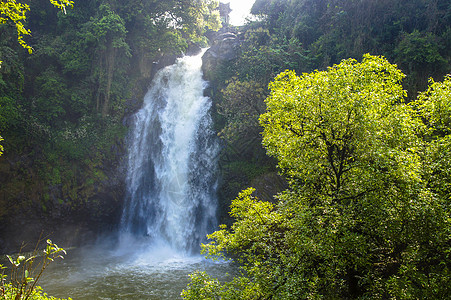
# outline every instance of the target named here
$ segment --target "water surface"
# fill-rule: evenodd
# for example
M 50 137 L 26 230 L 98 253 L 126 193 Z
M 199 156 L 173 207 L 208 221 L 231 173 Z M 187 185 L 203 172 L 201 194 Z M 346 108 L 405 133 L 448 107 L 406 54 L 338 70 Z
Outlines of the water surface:
M 148 247 L 130 243 L 129 249 L 123 249 L 107 250 L 103 247 L 90 247 L 68 251 L 65 259 L 54 262 L 45 272 L 39 283 L 49 295 L 64 298 L 70 297 L 74 300 L 95 299 L 181 299 L 180 294 L 189 282 L 189 274 L 195 271 L 205 271 L 210 275 L 221 280 L 230 280 L 232 276 L 227 274 L 234 271 L 230 263 L 222 262 L 215 262 L 205 259 L 199 255 L 193 256 L 177 253 L 167 246 L 163 245 L 156 245 Z

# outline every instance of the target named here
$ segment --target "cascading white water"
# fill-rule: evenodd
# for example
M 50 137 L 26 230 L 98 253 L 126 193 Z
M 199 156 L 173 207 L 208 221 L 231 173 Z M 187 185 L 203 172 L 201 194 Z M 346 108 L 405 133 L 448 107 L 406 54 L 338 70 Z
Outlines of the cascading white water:
M 126 183 L 126 197 L 121 226 L 123 235 L 146 236 L 151 243 L 163 243 L 180 252 L 189 253 L 198 249 L 200 243 L 215 226 L 216 200 L 216 159 L 218 148 L 214 133 L 211 129 L 212 122 L 209 113 L 211 103 L 209 98 L 202 95 L 207 83 L 202 79 L 201 64 L 201 55 L 181 58 L 174 65 L 164 68 L 157 73 L 148 92 L 145 97 L 143 106 L 133 117 L 133 128 L 129 138 L 129 150 Z
M 143 108 L 134 115 L 128 142 L 129 151 L 126 181 L 127 191 L 118 247 L 112 247 L 108 240 L 95 246 L 70 251 L 63 264 L 55 264 L 57 268 L 45 274 L 41 281 L 45 290 L 58 297 L 82 299 L 177 299 L 188 283 L 188 274 L 198 270 L 205 270 L 214 277 L 223 280 L 230 280 L 227 274 L 235 271 L 227 263 L 211 263 L 194 254 L 198 254 L 199 246 L 207 233 L 215 228 L 216 194 L 216 160 L 218 149 L 209 114 L 210 100 L 203 96 L 204 82 L 201 75 L 201 56 L 181 58 L 177 63 L 158 72 L 144 100 Z

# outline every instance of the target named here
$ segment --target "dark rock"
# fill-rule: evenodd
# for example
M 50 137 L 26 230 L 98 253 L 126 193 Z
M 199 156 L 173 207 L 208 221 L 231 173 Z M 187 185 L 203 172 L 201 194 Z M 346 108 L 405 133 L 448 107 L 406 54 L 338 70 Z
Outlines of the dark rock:
M 202 49 L 199 45 L 194 43 L 190 43 L 186 52 L 186 55 L 189 56 L 194 56 L 200 53 L 201 53 Z
M 174 55 L 165 55 L 161 57 L 158 61 L 154 62 L 154 66 L 152 69 L 153 73 L 156 73 L 158 70 L 170 65 L 174 64 L 178 58 L 183 56 L 183 53 L 181 53 L 177 55 L 173 54 Z M 155 74 L 152 74 L 152 78 L 154 75 Z
M 230 32 L 226 32 L 218 35 L 212 45 L 205 53 L 202 58 L 203 63 L 202 68 L 203 73 L 205 78 L 210 81 L 214 80 L 214 75 L 220 65 L 227 62 L 232 60 L 237 57 L 240 42 L 237 38 L 236 34 Z
M 50 238 L 60 246 L 66 248 L 93 242 L 98 236 L 114 232 L 120 221 L 120 217 L 125 190 L 124 179 L 125 173 L 121 162 L 125 155 L 125 151 L 122 141 L 118 141 L 111 146 L 110 153 L 93 170 L 91 165 L 78 165 L 75 180 L 52 184 L 46 183 L 36 170 L 34 161 L 43 160 L 36 149 L 29 149 L 20 154 L 7 153 L 0 158 L 0 174 L 7 174 L 0 178 L 0 254 L 32 250 L 39 240 Z M 22 247 L 23 241 L 28 243 L 26 247 Z M 104 174 L 95 176 L 93 174 Z M 89 179 L 92 183 L 88 184 Z
M 231 38 L 236 39 L 237 37 L 237 35 L 235 33 L 231 32 L 225 32 L 227 33 L 223 33 L 219 35 L 218 35 L 217 39 L 218 41 L 222 41 L 222 40 Z

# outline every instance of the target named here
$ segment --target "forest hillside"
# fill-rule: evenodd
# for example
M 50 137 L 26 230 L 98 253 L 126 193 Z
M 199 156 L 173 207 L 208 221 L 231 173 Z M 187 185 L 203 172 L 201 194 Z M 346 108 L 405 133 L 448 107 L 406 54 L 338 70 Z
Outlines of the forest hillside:
M 20 44 L 15 24 L 17 13 L 10 19 L 5 17 L 3 8 L 11 7 L 9 1 L 2 1 L 0 15 L 5 21 L 0 23 L 0 134 L 3 138 L 4 153 L 0 158 L 0 251 L 17 251 L 23 241 L 34 243 L 41 233 L 52 236 L 63 245 L 72 245 L 94 238 L 98 233 L 114 231 L 119 223 L 124 196 L 123 159 L 126 154 L 124 144 L 128 126 L 126 118 L 140 107 L 152 77 L 158 69 L 173 63 L 177 57 L 188 51 L 207 45 L 206 30 L 219 30 L 220 24 L 216 1 L 195 1 L 185 0 L 163 1 L 119 1 L 113 0 L 77 1 L 63 10 L 55 9 L 48 0 L 24 2 L 29 5 L 21 24 L 32 34 L 19 33 Z M 20 1 L 15 7 L 24 7 Z

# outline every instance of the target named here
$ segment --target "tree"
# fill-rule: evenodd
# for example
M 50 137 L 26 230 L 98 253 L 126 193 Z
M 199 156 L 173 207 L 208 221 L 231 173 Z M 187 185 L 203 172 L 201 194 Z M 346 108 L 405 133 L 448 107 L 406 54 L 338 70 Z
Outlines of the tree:
M 25 28 L 24 23 L 26 19 L 26 12 L 30 9 L 28 5 L 23 3 L 17 2 L 14 0 L 2 0 L 0 3 L 0 24 L 4 24 L 10 21 L 15 25 L 17 32 L 18 38 L 18 42 L 31 54 L 33 48 L 24 41 L 23 36 L 31 34 L 29 30 Z M 61 9 L 65 14 L 66 10 L 66 7 L 73 7 L 73 1 L 67 0 L 49 0 L 54 6 Z M 2 154 L 3 146 L 0 145 L 0 155 Z M 0 59 L 0 69 L 2 62 Z M 0 136 L 0 141 L 3 140 Z
M 425 139 L 431 141 L 426 144 L 425 155 L 425 175 L 424 177 L 427 185 L 434 193 L 438 195 L 443 207 L 449 214 L 451 210 L 451 203 L 449 200 L 451 193 L 451 75 L 447 75 L 442 82 L 436 82 L 430 78 L 430 84 L 428 89 L 424 92 L 420 93 L 417 100 L 413 104 L 418 110 L 427 127 L 425 134 Z
M 16 0 L 2 0 L 0 3 L 0 24 L 4 24 L 10 21 L 15 25 L 17 31 L 19 43 L 30 53 L 32 52 L 32 48 L 23 40 L 23 35 L 30 35 L 31 33 L 27 28 L 26 30 L 24 23 L 26 19 L 26 14 L 29 9 L 29 5 L 20 2 L 16 2 Z M 63 12 L 66 13 L 66 7 L 72 7 L 74 2 L 69 0 L 49 0 L 51 4 L 58 8 Z
M 265 129 L 263 140 L 269 154 L 278 158 L 279 166 L 290 181 L 292 193 L 287 193 L 280 198 L 287 212 L 293 214 L 293 243 L 298 244 L 300 235 L 318 245 L 319 252 L 307 247 L 304 251 L 335 268 L 330 269 L 322 265 L 312 271 L 328 274 L 319 278 L 316 292 L 331 295 L 384 297 L 388 295 L 400 297 L 417 297 L 431 292 L 437 286 L 436 294 L 427 294 L 431 298 L 446 294 L 447 289 L 438 288 L 443 282 L 437 278 L 431 279 L 428 268 L 433 268 L 435 273 L 449 279 L 449 271 L 433 263 L 425 269 L 421 257 L 430 255 L 448 243 L 450 238 L 437 238 L 449 230 L 446 214 L 437 195 L 424 184 L 423 154 L 422 149 L 424 144 L 419 135 L 423 127 L 411 107 L 403 103 L 404 92 L 401 85 L 402 73 L 382 58 L 365 55 L 361 64 L 353 60 L 346 60 L 326 71 L 307 74 L 297 77 L 291 72 L 282 73 L 270 86 L 271 94 L 267 101 L 268 112 L 260 118 Z M 411 284 L 402 276 L 405 269 L 409 269 Z M 425 290 L 414 288 L 415 284 L 426 286 Z M 414 277 L 430 276 L 425 282 Z
M 118 56 L 127 57 L 131 56 L 129 45 L 126 42 L 127 29 L 123 20 L 111 7 L 109 4 L 101 4 L 97 15 L 84 25 L 85 37 L 85 42 L 92 45 L 95 50 L 95 57 L 98 68 L 96 69 L 97 81 L 96 111 L 101 112 L 103 118 L 109 113 L 110 107 L 110 101 L 113 78 L 115 73 L 116 61 Z
M 396 48 L 395 47 L 396 60 L 403 69 L 411 75 L 410 81 L 412 81 L 409 86 L 413 91 L 424 90 L 427 85 L 427 79 L 430 77 L 439 77 L 438 75 L 445 73 L 449 65 L 446 59 L 441 55 L 440 51 L 443 46 L 439 38 L 431 33 L 421 33 L 417 30 L 415 30 L 410 34 L 404 34 Z
M 287 177 L 297 184 L 301 179 L 303 189 L 317 195 L 319 190 L 325 195 L 333 198 L 338 202 L 366 193 L 374 189 L 373 174 L 365 174 L 365 164 L 384 163 L 385 153 L 392 148 L 400 148 L 393 155 L 401 155 L 409 146 L 414 147 L 416 143 L 414 136 L 415 125 L 408 107 L 402 104 L 405 93 L 400 83 L 404 75 L 384 59 L 365 55 L 362 64 L 350 59 L 323 72 L 315 72 L 298 77 L 291 71 L 282 72 L 270 85 L 271 94 L 266 101 L 269 111 L 260 118 L 264 128 L 263 143 L 269 154 L 278 158 L 279 166 Z M 406 169 L 417 170 L 411 165 L 416 163 L 414 151 L 403 159 L 404 166 L 398 165 Z M 378 170 L 384 166 L 374 165 Z M 355 187 L 355 181 L 360 183 Z
M 252 140 L 259 137 L 260 127 L 258 121 L 258 116 L 265 111 L 264 100 L 267 93 L 265 88 L 259 83 L 255 81 L 241 81 L 235 77 L 227 82 L 227 87 L 220 92 L 224 95 L 222 102 L 218 104 L 218 113 L 225 117 L 226 125 L 219 134 L 229 143 L 233 143 L 239 140 L 242 142 Z
M 451 74 L 448 74 L 445 78 L 443 82 L 436 82 L 431 78 L 429 81 L 430 84 L 427 90 L 419 95 L 418 99 L 414 104 L 419 110 L 427 125 L 432 132 L 430 133 L 434 136 L 438 136 L 443 137 L 451 134 Z
M 449 219 L 449 190 L 439 191 L 431 185 L 430 176 L 424 162 L 444 163 L 449 157 L 449 153 L 436 158 L 427 153 L 428 143 L 421 138 L 425 128 L 413 106 L 404 103 L 405 92 L 400 84 L 404 74 L 382 57 L 364 55 L 362 63 L 350 58 L 327 69 L 297 76 L 291 71 L 282 72 L 270 85 L 270 95 L 266 100 L 267 112 L 259 118 L 263 129 L 263 143 L 269 154 L 277 158 L 279 167 L 289 182 L 290 188 L 276 197 L 279 201 L 276 205 L 260 201 L 252 196 L 252 190 L 246 190 L 232 202 L 231 214 L 236 220 L 230 229 L 223 227 L 211 235 L 212 242 L 203 246 L 203 251 L 209 256 L 231 257 L 240 263 L 241 274 L 232 281 L 214 289 L 224 299 L 295 299 L 318 298 L 442 298 L 449 294 L 450 267 L 449 252 L 451 225 Z M 185 299 L 193 299 L 189 291 L 207 293 L 206 287 L 218 284 L 205 274 L 193 274 L 191 285 L 184 293 Z M 447 170 L 441 169 L 440 183 L 446 183 Z M 451 151 L 443 142 L 437 149 Z M 428 98 L 446 99 L 431 94 Z

